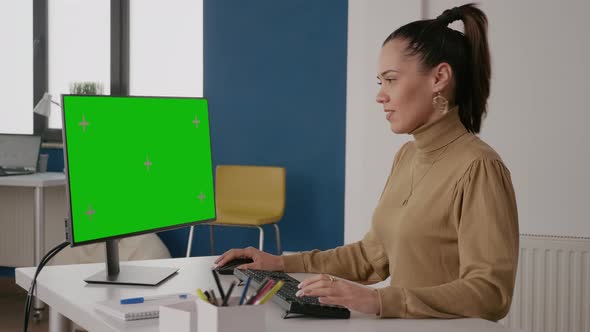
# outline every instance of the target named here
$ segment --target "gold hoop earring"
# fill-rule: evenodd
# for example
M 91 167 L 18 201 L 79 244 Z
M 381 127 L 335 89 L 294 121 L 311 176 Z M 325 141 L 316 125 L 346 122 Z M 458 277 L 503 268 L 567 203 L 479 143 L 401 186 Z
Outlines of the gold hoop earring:
M 436 96 L 433 99 L 433 106 L 435 110 L 445 115 L 448 111 L 448 100 L 438 92 Z

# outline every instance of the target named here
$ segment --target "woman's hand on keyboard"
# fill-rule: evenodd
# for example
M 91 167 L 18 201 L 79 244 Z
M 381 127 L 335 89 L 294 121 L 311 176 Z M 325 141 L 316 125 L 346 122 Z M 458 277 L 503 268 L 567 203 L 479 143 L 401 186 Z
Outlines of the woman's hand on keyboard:
M 250 247 L 243 249 L 231 249 L 220 256 L 215 262 L 215 267 L 224 265 L 234 259 L 239 258 L 250 258 L 254 261 L 248 264 L 244 264 L 236 267 L 240 269 L 253 269 L 275 271 L 284 271 L 284 266 L 282 256 L 277 256 L 264 252 L 252 247 Z
M 380 308 L 379 295 L 375 289 L 350 281 L 333 277 L 326 274 L 320 274 L 306 279 L 297 286 L 301 289 L 295 295 L 299 297 L 304 296 L 309 296 L 318 297 L 319 302 L 323 304 L 336 305 L 340 305 L 352 310 L 367 314 L 379 314 Z

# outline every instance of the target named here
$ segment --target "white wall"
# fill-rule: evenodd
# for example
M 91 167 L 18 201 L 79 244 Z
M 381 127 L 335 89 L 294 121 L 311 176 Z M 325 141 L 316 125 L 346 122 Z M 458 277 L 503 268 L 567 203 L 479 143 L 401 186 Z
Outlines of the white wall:
M 130 5 L 130 95 L 137 95 L 174 96 L 199 97 L 203 96 L 203 0 L 131 0 Z
M 375 100 L 378 89 L 377 80 L 377 62 L 380 49 L 384 39 L 400 25 L 421 18 L 421 6 L 419 1 L 363 0 L 349 0 L 347 80 L 347 97 L 345 195 L 345 243 L 353 242 L 361 238 L 368 229 L 372 213 L 384 185 L 393 160 L 394 154 L 410 136 L 393 135 L 390 131 L 382 110 Z
M 0 54 L 0 133 L 33 134 L 33 45 L 32 41 L 33 31 L 33 0 L 1 0 L 0 5 L 0 38 L 2 42 Z
M 490 45 L 492 57 L 492 91 L 489 103 L 489 115 L 483 125 L 481 137 L 498 151 L 511 171 L 517 197 L 521 233 L 579 236 L 590 236 L 590 223 L 586 207 L 590 201 L 590 138 L 586 128 L 590 122 L 588 95 L 590 71 L 590 37 L 585 33 L 590 27 L 586 17 L 590 9 L 590 3 L 583 0 L 574 0 L 563 3 L 547 0 L 498 1 L 482 0 L 481 7 L 488 16 Z M 410 136 L 399 136 L 390 132 L 374 99 L 377 88 L 375 84 L 376 58 L 380 45 L 374 41 L 384 39 L 388 33 L 402 25 L 418 18 L 422 10 L 427 18 L 434 18 L 447 8 L 468 2 L 443 0 L 418 2 L 414 1 L 374 1 L 349 0 L 349 35 L 347 117 L 345 243 L 360 239 L 369 226 L 371 215 L 384 184 L 394 153 Z M 452 26 L 461 29 L 461 23 Z

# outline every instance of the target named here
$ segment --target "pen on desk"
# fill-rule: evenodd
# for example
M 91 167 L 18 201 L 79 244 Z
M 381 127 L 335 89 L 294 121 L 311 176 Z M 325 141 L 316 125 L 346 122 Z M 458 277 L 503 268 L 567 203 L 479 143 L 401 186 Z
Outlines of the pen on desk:
M 249 276 L 248 276 L 243 290 L 242 294 L 240 298 L 239 305 L 243 305 L 244 301 L 246 297 L 249 286 L 251 281 L 251 277 Z
M 228 304 L 229 299 L 232 292 L 237 282 L 233 281 L 230 286 L 226 294 L 225 293 L 225 298 L 223 299 L 222 306 L 227 306 Z
M 151 301 L 165 299 L 172 299 L 176 298 L 181 299 L 187 299 L 189 295 L 185 293 L 181 294 L 158 295 L 160 296 L 139 297 L 122 299 L 121 298 L 120 303 L 121 304 L 136 304 L 143 303 L 147 301 Z
M 218 288 L 220 295 L 222 299 L 225 297 L 222 285 L 221 284 L 219 277 L 216 271 L 217 270 L 211 270 Z
M 281 289 L 284 283 L 283 281 L 279 280 L 274 286 L 255 303 L 255 305 L 261 305 L 265 303 L 267 301 L 275 294 Z

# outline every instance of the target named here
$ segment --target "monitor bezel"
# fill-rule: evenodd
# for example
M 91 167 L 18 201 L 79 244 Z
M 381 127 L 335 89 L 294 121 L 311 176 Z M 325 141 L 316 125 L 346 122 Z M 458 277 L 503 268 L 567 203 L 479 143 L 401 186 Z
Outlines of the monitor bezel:
M 145 96 L 141 95 L 123 96 L 102 95 L 80 94 L 61 94 L 62 137 L 64 156 L 64 171 L 66 178 L 66 190 L 67 214 L 66 221 L 67 225 L 66 234 L 67 240 L 72 248 L 73 247 L 95 243 L 98 243 L 140 235 L 154 233 L 186 227 L 200 224 L 215 221 L 217 217 L 216 197 L 215 188 L 215 173 L 213 165 L 213 150 L 212 143 L 211 120 L 209 109 L 209 103 L 207 98 L 203 97 L 169 96 Z M 72 215 L 71 195 L 69 175 L 69 166 L 66 134 L 65 109 L 64 97 L 71 97 L 96 97 L 112 99 L 117 98 L 126 98 L 124 99 L 137 98 L 180 99 L 185 99 L 204 100 L 207 106 L 210 150 L 211 154 L 210 158 L 213 183 L 213 193 L 214 217 L 210 219 L 195 221 L 189 221 L 185 223 L 153 229 L 124 234 L 84 241 L 76 242 L 74 235 L 74 225 Z

